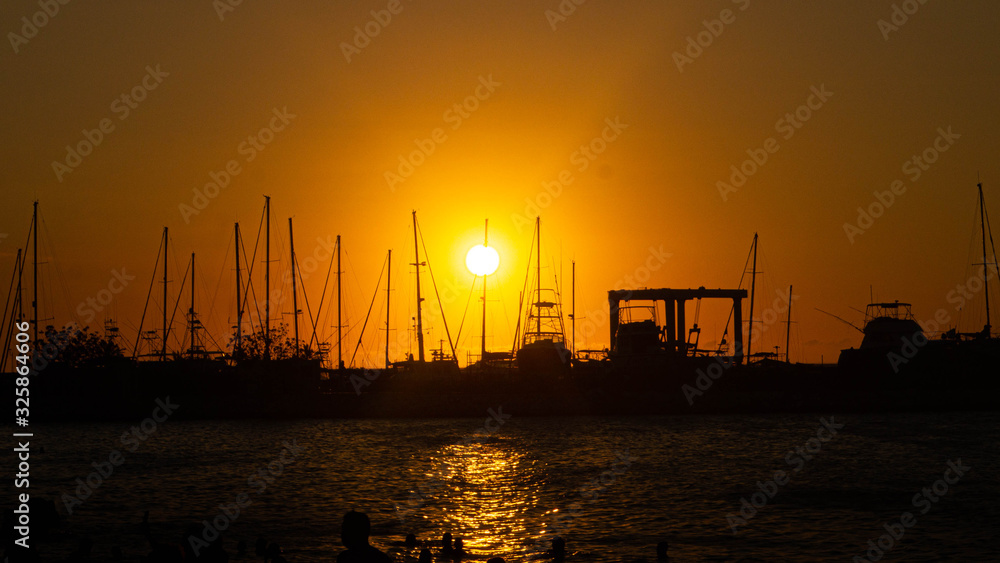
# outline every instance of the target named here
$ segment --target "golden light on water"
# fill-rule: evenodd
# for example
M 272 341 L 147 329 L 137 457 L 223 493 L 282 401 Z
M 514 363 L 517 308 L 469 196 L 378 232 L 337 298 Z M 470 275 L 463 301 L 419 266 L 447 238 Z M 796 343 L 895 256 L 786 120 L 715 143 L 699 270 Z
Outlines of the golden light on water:
M 446 476 L 446 483 L 438 493 L 442 514 L 436 520 L 444 524 L 436 538 L 445 531 L 449 531 L 457 538 L 462 538 L 466 549 L 478 555 L 507 555 L 524 551 L 523 539 L 530 534 L 529 515 L 538 507 L 540 500 L 540 485 L 531 461 L 525 453 L 505 445 L 473 444 L 457 444 L 447 447 L 439 460 L 440 476 Z
M 478 245 L 471 248 L 466 255 L 466 267 L 475 275 L 480 276 L 491 275 L 496 271 L 499 265 L 499 256 L 497 252 L 494 248 L 483 245 Z

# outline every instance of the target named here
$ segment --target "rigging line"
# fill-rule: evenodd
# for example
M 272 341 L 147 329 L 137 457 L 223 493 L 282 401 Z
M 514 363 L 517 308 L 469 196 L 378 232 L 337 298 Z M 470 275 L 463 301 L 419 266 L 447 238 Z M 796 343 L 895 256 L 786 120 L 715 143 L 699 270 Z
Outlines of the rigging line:
M 0 323 L 0 327 L 6 327 L 8 320 L 8 312 L 13 313 L 12 302 L 12 298 L 14 294 L 15 281 L 17 280 L 18 268 L 18 264 L 20 261 L 20 256 L 18 256 L 15 261 L 14 267 L 12 273 L 11 281 L 9 285 L 8 295 L 5 304 L 4 314 Z M 11 314 L 11 321 L 13 318 L 13 314 Z M 0 364 L 0 368 L 2 368 L 2 364 Z M 3 349 L 6 351 L 6 347 Z
M 265 200 L 264 209 L 261 214 L 261 218 L 258 227 L 258 232 L 256 236 L 254 250 L 252 254 L 252 259 L 249 263 L 249 267 L 247 277 L 247 286 L 253 292 L 252 283 L 252 278 L 253 270 L 256 264 L 256 258 L 260 243 L 261 232 L 263 231 L 267 205 L 267 200 Z M 263 322 L 258 301 L 254 291 L 254 307 L 257 314 L 258 325 L 263 326 Z M 244 303 L 241 309 L 246 310 L 246 305 L 250 292 L 244 293 Z M 244 250 L 244 260 L 246 260 L 245 249 Z M 252 326 L 252 315 L 251 317 L 251 328 Z
M 990 224 L 988 212 L 985 209 L 985 203 L 984 207 L 985 227 L 989 237 L 990 243 L 991 248 L 993 253 L 993 263 L 995 270 L 1000 278 L 1000 265 L 998 263 L 994 241 Z
M 0 357 L 0 370 L 4 369 L 7 362 L 7 358 L 11 356 L 13 332 L 15 323 L 14 318 L 14 308 L 20 295 L 13 292 L 18 274 L 18 267 L 21 262 L 21 253 L 19 252 L 16 258 L 8 293 L 3 319 L 0 325 L 6 328 L 4 332 L 6 335 L 3 340 L 3 351 Z M 9 323 L 8 325 L 8 309 L 10 314 Z
M 746 259 L 739 283 L 738 288 L 742 288 L 747 271 L 747 267 L 749 266 L 751 257 L 753 250 L 753 243 L 752 243 Z M 733 308 L 730 308 L 729 314 L 723 331 L 722 340 L 724 340 L 728 334 L 729 326 L 734 313 Z M 721 340 L 720 342 L 719 350 L 721 350 Z
M 226 269 L 226 264 L 228 260 L 230 248 L 232 248 L 235 244 L 234 240 L 230 239 L 233 245 L 227 244 L 227 248 L 217 279 L 217 283 L 215 292 L 213 295 L 208 314 L 208 319 L 211 320 L 217 303 L 219 302 L 218 297 L 219 291 L 222 285 L 223 275 Z M 204 276 L 201 277 L 203 286 L 205 285 Z
M 302 288 L 302 292 L 308 314 L 309 314 L 309 319 L 313 326 L 313 333 L 315 336 L 316 326 L 316 322 L 313 317 L 309 303 L 307 294 L 302 277 L 301 266 L 296 260 L 294 266 L 298 274 L 298 283 Z M 311 349 L 312 340 L 310 340 L 309 344 L 306 345 L 306 349 Z
M 147 311 L 151 293 L 157 279 L 156 274 L 162 251 L 162 244 L 158 246 L 158 252 L 154 266 L 153 274 L 151 278 L 151 281 L 143 311 L 140 321 L 135 346 L 133 351 L 132 360 L 136 359 L 138 347 L 141 340 L 142 328 Z
M 382 278 L 386 268 L 385 265 L 388 260 L 388 256 L 383 264 L 370 305 L 360 332 L 358 340 L 350 361 L 350 365 L 354 366 L 354 361 L 357 351 L 361 344 L 368 321 L 375 301 L 378 295 Z
M 51 268 L 55 271 L 55 275 L 63 291 L 64 305 L 68 307 L 73 300 L 66 282 L 66 277 L 55 254 L 54 245 L 50 242 L 54 240 L 48 228 L 42 210 L 39 210 L 40 222 L 47 242 L 44 249 L 51 258 Z M 46 289 L 49 293 L 49 302 L 54 304 L 54 299 L 52 294 L 53 288 L 49 284 Z M 71 309 L 71 314 L 76 322 L 78 320 L 75 309 Z M 50 313 L 54 319 L 55 314 L 55 307 Z M 75 323 L 79 326 L 79 322 Z
M 425 259 L 427 263 L 427 268 L 430 275 L 441 314 L 442 319 L 449 342 L 454 362 L 457 364 L 458 360 L 453 341 L 452 341 L 448 327 L 445 314 L 443 309 L 443 305 L 437 288 L 436 283 L 427 253 L 425 241 L 418 223 L 417 224 L 418 232 L 419 232 Z
M 222 277 L 222 271 L 220 271 L 215 294 L 209 307 L 208 313 L 203 315 L 198 315 L 202 320 L 198 321 L 203 335 L 207 336 L 216 349 L 221 351 L 221 348 L 209 329 L 206 321 L 211 322 L 215 320 L 214 324 L 219 324 L 218 319 L 214 319 L 213 315 L 217 301 L 218 290 L 221 285 Z M 201 288 L 204 294 L 208 295 L 208 287 L 204 273 L 204 266 L 201 274 L 198 278 L 201 283 Z M 224 272 L 226 260 L 228 259 L 228 246 L 227 251 L 222 267 Z M 192 348 L 194 343 L 192 341 Z
M 359 280 L 357 274 L 358 269 L 353 264 L 349 253 L 346 249 L 342 252 L 346 258 L 348 267 L 350 268 L 353 280 L 356 286 L 354 290 L 360 295 L 362 292 L 362 288 Z M 349 316 L 349 309 L 344 306 L 344 316 Z M 356 301 L 355 299 L 345 299 L 345 302 L 350 302 L 352 303 Z
M 474 276 L 472 283 L 472 287 L 470 288 L 469 297 L 458 331 L 456 336 L 456 340 L 461 346 L 461 335 L 468 310 L 471 303 L 471 299 L 474 292 L 476 279 L 480 276 Z
M 251 335 L 254 331 L 253 314 L 246 314 L 246 306 L 249 295 L 253 292 L 252 277 L 253 260 L 249 262 L 245 251 L 246 249 L 242 243 L 244 239 L 241 236 L 241 247 L 244 263 L 251 265 L 247 269 L 247 280 L 245 286 L 240 287 L 244 294 L 244 298 L 239 310 L 244 312 L 251 330 Z M 254 293 L 254 303 L 258 318 L 258 327 L 260 324 L 260 314 L 255 295 Z M 254 260 L 256 255 L 254 254 Z
M 528 284 L 528 280 L 531 274 L 531 258 L 534 254 L 536 230 L 534 228 L 529 247 L 529 253 L 527 263 L 527 270 L 524 278 L 524 282 L 519 299 L 518 316 L 511 353 L 513 358 L 521 337 L 520 331 L 522 315 L 527 314 L 525 308 L 525 300 Z
M 175 303 L 175 307 L 168 325 L 168 333 L 173 326 L 176 314 L 183 293 L 182 291 L 178 293 L 177 300 Z M 186 266 L 184 277 L 181 281 L 181 287 L 185 286 L 186 279 L 190 269 L 190 263 Z M 182 349 L 183 347 L 184 341 L 179 339 L 179 344 Z M 174 331 L 175 338 L 177 338 L 176 331 Z M 164 335 L 165 340 L 167 335 Z
M 335 242 L 334 253 L 330 255 L 328 269 L 321 294 L 321 298 L 317 308 L 316 317 L 317 321 L 319 321 L 326 295 L 327 288 L 329 283 L 330 275 L 334 262 L 333 257 L 335 254 L 339 245 L 339 239 Z M 318 322 L 314 322 L 313 327 L 312 335 L 309 342 L 310 347 L 315 340 L 319 345 L 319 340 L 317 334 L 317 326 Z
M 506 323 L 506 327 L 509 331 L 510 326 L 509 319 L 509 313 L 506 307 L 505 301 L 501 297 L 500 301 Z M 503 285 L 499 280 L 495 282 L 497 288 L 496 290 L 498 294 L 503 295 Z

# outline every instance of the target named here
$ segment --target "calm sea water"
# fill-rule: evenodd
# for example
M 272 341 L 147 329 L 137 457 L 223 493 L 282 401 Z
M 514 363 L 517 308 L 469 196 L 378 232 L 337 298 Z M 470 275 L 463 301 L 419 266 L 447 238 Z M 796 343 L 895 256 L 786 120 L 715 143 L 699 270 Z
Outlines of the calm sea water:
M 483 442 L 462 440 L 485 426 L 483 419 L 258 422 L 200 422 L 166 420 L 132 452 L 120 440 L 129 423 L 37 425 L 32 443 L 31 494 L 54 499 L 64 523 L 45 538 L 33 536 L 45 561 L 60 560 L 84 535 L 93 538 L 96 558 L 110 558 L 111 547 L 118 544 L 132 561 L 148 551 L 138 525 L 147 509 L 156 537 L 178 543 L 187 525 L 216 517 L 243 492 L 250 501 L 223 533 L 231 556 L 240 538 L 252 545 L 258 533 L 281 544 L 289 561 L 331 561 L 340 550 L 339 523 L 350 508 L 368 512 L 373 522 L 373 543 L 400 561 L 415 561 L 416 552 L 398 545 L 408 531 L 423 539 L 439 538 L 446 530 L 463 539 L 473 561 L 500 555 L 515 563 L 540 555 L 555 534 L 565 537 L 572 561 L 607 562 L 655 560 L 655 544 L 667 539 L 674 561 L 807 561 L 864 559 L 869 546 L 907 511 L 917 519 L 887 551 L 887 560 L 1000 560 L 1000 508 L 1000 417 L 997 413 L 834 415 L 837 435 L 819 431 L 830 414 L 711 417 L 528 418 L 513 414 Z M 114 449 L 126 459 L 68 515 L 65 500 Z M 939 497 L 932 487 L 958 459 L 970 468 Z M 761 507 L 733 530 L 744 499 Z M 766 484 L 778 470 L 788 473 L 787 484 Z M 5 504 L 13 500 L 12 483 L 4 482 Z M 302 451 L 283 454 L 284 444 L 293 441 Z M 9 449 L 3 467 L 15 466 Z

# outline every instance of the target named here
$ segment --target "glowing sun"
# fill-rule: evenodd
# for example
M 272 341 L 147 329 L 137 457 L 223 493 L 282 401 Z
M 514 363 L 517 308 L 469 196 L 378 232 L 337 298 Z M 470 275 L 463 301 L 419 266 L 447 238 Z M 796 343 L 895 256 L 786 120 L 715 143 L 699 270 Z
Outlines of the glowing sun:
M 498 253 L 494 248 L 482 245 L 478 245 L 471 248 L 468 252 L 466 258 L 466 265 L 469 271 L 478 276 L 484 276 L 492 274 L 497 270 L 500 261 Z

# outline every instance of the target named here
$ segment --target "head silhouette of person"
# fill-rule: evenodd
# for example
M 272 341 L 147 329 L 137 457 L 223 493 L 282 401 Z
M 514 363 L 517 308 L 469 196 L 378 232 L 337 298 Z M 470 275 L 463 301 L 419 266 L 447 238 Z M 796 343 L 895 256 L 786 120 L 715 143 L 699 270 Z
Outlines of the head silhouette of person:
M 552 547 L 553 551 L 561 552 L 565 552 L 565 540 L 560 537 L 552 539 Z
M 560 537 L 557 537 L 552 540 L 551 556 L 557 560 L 562 560 L 566 555 L 565 544 L 565 540 Z
M 342 525 L 341 532 L 341 538 L 343 543 L 349 550 L 363 548 L 369 545 L 369 539 L 371 528 L 371 524 L 368 516 L 364 513 L 353 510 L 345 514 Z
M 414 547 L 418 545 L 418 542 L 416 537 L 413 533 L 409 533 L 405 538 L 404 545 L 408 547 Z
M 433 558 L 432 554 L 430 550 L 426 548 L 421 550 L 419 556 L 418 563 L 432 563 Z
M 286 561 L 282 554 L 282 549 L 277 543 L 271 542 L 266 550 L 266 558 L 272 561 L 277 562 L 282 562 Z
M 668 541 L 661 541 L 657 546 L 657 561 L 668 561 Z
M 452 534 L 449 532 L 445 532 L 442 537 L 441 543 L 444 550 L 449 551 L 452 549 Z

